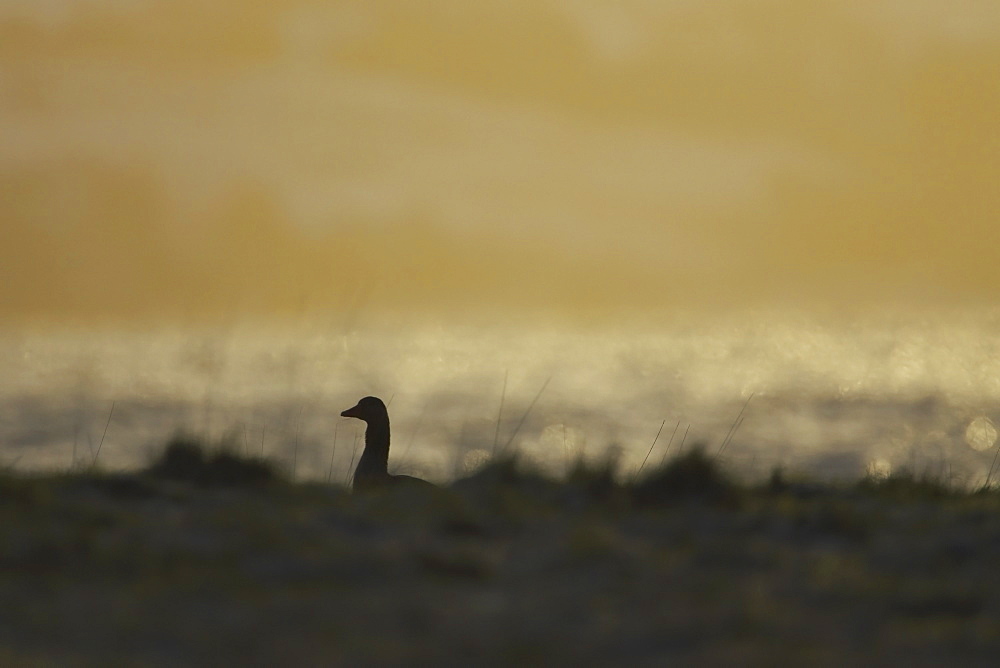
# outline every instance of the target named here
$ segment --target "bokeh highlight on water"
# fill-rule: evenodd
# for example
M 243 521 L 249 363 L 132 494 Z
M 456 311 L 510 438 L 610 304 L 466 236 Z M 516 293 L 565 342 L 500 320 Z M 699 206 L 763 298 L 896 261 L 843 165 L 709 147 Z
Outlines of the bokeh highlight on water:
M 753 395 L 737 432 L 720 457 L 736 472 L 753 478 L 780 466 L 825 478 L 848 478 L 905 467 L 969 484 L 981 484 L 993 459 L 1000 408 L 1000 313 L 977 311 L 957 314 L 829 323 L 794 317 L 735 318 L 710 322 L 678 320 L 645 327 L 496 327 L 405 325 L 272 327 L 247 324 L 195 329 L 7 331 L 0 340 L 0 463 L 22 470 L 63 469 L 91 464 L 100 447 L 99 464 L 108 470 L 144 466 L 172 434 L 182 431 L 212 439 L 228 438 L 234 448 L 275 458 L 301 479 L 343 481 L 360 452 L 361 424 L 339 418 L 339 411 L 370 393 L 389 402 L 394 433 L 390 468 L 443 481 L 462 474 L 498 451 L 515 450 L 557 474 L 577 460 L 618 456 L 625 474 L 637 470 L 664 425 L 647 465 L 658 463 L 667 451 L 700 443 L 716 452 L 746 400 Z

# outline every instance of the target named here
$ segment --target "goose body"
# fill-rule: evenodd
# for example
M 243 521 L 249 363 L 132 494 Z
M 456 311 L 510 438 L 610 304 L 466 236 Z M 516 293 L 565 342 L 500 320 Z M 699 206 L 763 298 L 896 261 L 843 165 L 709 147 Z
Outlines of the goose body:
M 390 427 L 387 409 L 381 399 L 371 396 L 363 398 L 353 407 L 343 411 L 340 416 L 360 419 L 366 423 L 365 440 L 365 447 L 357 466 L 353 478 L 353 490 L 359 491 L 403 484 L 415 484 L 428 487 L 434 487 L 430 482 L 410 476 L 389 474 L 387 469 L 390 438 Z

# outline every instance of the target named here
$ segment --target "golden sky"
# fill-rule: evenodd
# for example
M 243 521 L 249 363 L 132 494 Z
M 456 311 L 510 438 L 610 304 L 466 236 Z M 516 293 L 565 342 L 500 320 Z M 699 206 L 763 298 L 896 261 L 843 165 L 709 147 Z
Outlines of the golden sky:
M 807 304 L 996 302 L 1000 272 L 1000 2 L 971 0 L 716 0 L 478 0 L 211 2 L 188 0 L 5 0 L 0 12 L 0 318 L 66 318 L 288 314 L 362 308 L 377 310 L 596 313 L 783 303 Z

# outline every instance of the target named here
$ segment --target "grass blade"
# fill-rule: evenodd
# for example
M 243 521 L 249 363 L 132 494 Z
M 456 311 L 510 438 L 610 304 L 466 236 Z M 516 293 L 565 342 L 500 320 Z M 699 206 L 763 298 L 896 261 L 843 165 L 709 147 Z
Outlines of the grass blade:
M 636 473 L 637 477 L 640 474 L 648 459 L 665 425 L 666 420 L 664 419 L 661 423 L 661 425 L 656 434 L 648 452 L 642 463 Z
M 1000 445 L 997 446 L 997 451 L 995 454 L 985 482 L 983 487 L 986 489 L 988 488 L 997 462 L 997 458 L 1000 453 Z
M 333 445 L 329 467 L 327 479 L 327 485 L 331 482 L 332 477 L 332 473 L 334 461 L 337 445 L 337 441 L 339 429 L 339 422 L 335 423 L 335 427 Z
M 493 455 L 496 455 L 497 448 L 502 415 L 505 399 L 509 370 L 505 370 L 504 380 L 503 385 L 497 419 L 493 447 Z
M 357 454 L 357 450 L 359 438 L 359 434 L 355 433 L 354 440 L 354 444 L 352 454 L 345 481 L 345 483 L 349 483 L 354 464 L 355 458 Z
M 92 466 L 96 466 L 97 461 L 102 447 L 115 409 L 116 404 L 117 403 L 113 401 L 106 424 L 103 434 L 96 452 L 92 460 Z
M 729 443 L 742 423 L 743 414 L 755 393 L 752 392 L 748 397 L 736 417 L 721 445 L 715 456 L 717 459 Z
M 548 385 L 551 380 L 551 375 L 542 386 L 534 398 L 521 418 L 510 438 L 505 444 L 502 450 L 504 453 L 512 443 L 534 406 Z
M 296 428 L 294 441 L 293 460 L 292 479 L 295 479 L 297 468 L 297 457 L 299 446 L 299 440 L 302 416 L 304 407 L 300 407 L 300 409 L 296 423 Z
M 670 450 L 676 434 L 679 428 L 680 422 L 679 420 L 675 426 L 664 452 L 661 458 L 661 465 L 665 462 L 667 455 Z

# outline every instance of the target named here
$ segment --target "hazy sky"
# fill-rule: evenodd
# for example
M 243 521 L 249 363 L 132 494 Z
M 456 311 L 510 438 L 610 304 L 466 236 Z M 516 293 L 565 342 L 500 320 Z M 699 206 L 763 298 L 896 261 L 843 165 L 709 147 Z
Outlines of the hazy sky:
M 3 317 L 181 316 L 299 313 L 320 309 L 376 309 L 598 312 L 782 303 L 995 302 L 1000 276 L 1000 4 L 994 1 L 872 0 L 654 0 L 457 0 L 253 3 L 182 0 L 5 0 L 0 6 L 0 306 Z

